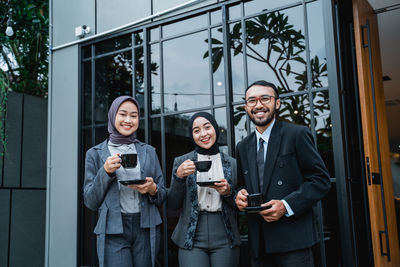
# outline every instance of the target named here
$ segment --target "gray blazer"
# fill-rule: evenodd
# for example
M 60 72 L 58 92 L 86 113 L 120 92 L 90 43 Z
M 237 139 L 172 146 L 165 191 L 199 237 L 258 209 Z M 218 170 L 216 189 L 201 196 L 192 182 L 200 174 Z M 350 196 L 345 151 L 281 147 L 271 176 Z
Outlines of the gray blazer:
M 185 179 L 179 178 L 176 174 L 176 170 L 185 160 L 197 158 L 197 153 L 193 151 L 179 157 L 175 158 L 172 172 L 171 185 L 168 191 L 168 208 L 176 210 L 183 207 L 178 223 L 172 235 L 172 240 L 181 248 L 188 249 L 192 249 L 193 245 L 193 241 L 196 230 L 198 218 L 200 211 L 198 200 L 196 178 L 196 172 Z M 227 235 L 231 248 L 240 244 L 240 237 L 236 218 L 237 216 L 233 196 L 236 194 L 232 191 L 230 196 L 222 196 L 222 215 Z M 231 157 L 221 152 L 221 157 L 224 175 L 231 187 L 231 190 L 236 187 L 236 161 Z
M 105 141 L 93 147 L 87 151 L 85 163 L 84 198 L 84 202 L 87 207 L 92 210 L 98 210 L 99 216 L 94 232 L 97 236 L 97 250 L 100 266 L 104 266 L 104 243 L 106 234 L 123 234 L 122 220 L 118 184 L 115 173 L 111 176 L 107 174 L 103 166 L 105 161 L 110 154 L 107 144 L 108 140 Z M 150 233 L 151 252 L 153 267 L 155 263 L 155 258 L 156 226 L 162 223 L 160 215 L 157 206 L 161 206 L 166 197 L 166 191 L 162 172 L 157 155 L 153 147 L 144 143 L 140 142 L 135 145 L 139 159 L 141 170 L 141 179 L 148 177 L 152 177 L 157 185 L 158 190 L 155 199 L 148 194 L 140 195 L 141 209 L 140 224 L 141 228 L 150 228 Z

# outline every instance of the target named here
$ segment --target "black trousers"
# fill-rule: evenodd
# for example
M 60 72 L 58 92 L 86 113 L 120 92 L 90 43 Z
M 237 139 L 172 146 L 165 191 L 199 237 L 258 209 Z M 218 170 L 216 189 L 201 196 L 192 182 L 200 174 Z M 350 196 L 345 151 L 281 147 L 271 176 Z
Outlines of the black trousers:
M 262 255 L 262 257 L 256 260 L 252 255 L 251 259 L 252 267 L 313 267 L 314 263 L 313 256 L 311 248 L 304 249 L 287 252 L 277 253 L 270 253 Z

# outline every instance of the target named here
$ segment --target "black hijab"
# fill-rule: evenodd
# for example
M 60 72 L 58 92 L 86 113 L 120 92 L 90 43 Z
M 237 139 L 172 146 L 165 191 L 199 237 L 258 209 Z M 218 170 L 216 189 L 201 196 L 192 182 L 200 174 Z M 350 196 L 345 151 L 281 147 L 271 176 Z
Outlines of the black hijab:
M 219 153 L 218 137 L 220 132 L 219 127 L 214 117 L 210 114 L 206 112 L 198 112 L 193 115 L 189 121 L 189 132 L 190 136 L 195 144 L 195 151 L 200 154 L 207 155 L 214 155 L 218 153 Z M 199 117 L 202 117 L 208 120 L 214 128 L 216 133 L 216 140 L 214 144 L 209 149 L 205 149 L 201 147 L 196 144 L 193 138 L 193 124 L 194 120 Z
M 129 144 L 139 142 L 139 141 L 136 137 L 136 133 L 135 131 L 132 135 L 128 136 L 121 135 L 118 131 L 115 126 L 115 118 L 118 110 L 122 103 L 129 101 L 133 102 L 136 106 L 138 110 L 138 117 L 140 109 L 138 103 L 133 97 L 129 96 L 118 96 L 113 102 L 110 107 L 108 114 L 108 125 L 109 139 L 112 143 L 117 144 Z

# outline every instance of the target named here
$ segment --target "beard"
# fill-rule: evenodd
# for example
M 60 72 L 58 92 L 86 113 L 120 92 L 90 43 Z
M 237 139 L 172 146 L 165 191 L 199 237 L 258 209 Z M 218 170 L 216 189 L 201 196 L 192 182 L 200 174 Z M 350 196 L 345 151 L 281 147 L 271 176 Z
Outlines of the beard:
M 271 111 L 267 108 L 263 109 L 260 109 L 263 111 L 269 112 L 267 115 L 267 117 L 262 119 L 258 119 L 253 115 L 252 110 L 248 115 L 252 122 L 257 126 L 265 126 L 271 123 L 271 122 L 275 117 L 275 116 L 277 109 L 274 107 Z M 255 110 L 254 112 L 259 111 L 261 111 L 259 110 Z

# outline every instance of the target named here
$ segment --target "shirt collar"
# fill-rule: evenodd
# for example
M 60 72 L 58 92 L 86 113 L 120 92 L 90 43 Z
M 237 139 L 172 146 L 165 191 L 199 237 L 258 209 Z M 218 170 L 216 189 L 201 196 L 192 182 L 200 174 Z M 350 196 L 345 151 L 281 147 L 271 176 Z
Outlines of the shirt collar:
M 268 143 L 270 136 L 271 132 L 275 122 L 275 117 L 274 119 L 268 127 L 262 134 L 258 132 L 257 128 L 255 131 L 256 132 L 257 144 L 259 143 L 259 139 L 261 138 L 267 143 Z
M 130 148 L 136 150 L 135 143 L 127 144 L 115 144 L 110 141 L 108 141 L 108 146 L 117 147 L 125 148 L 123 147 Z

